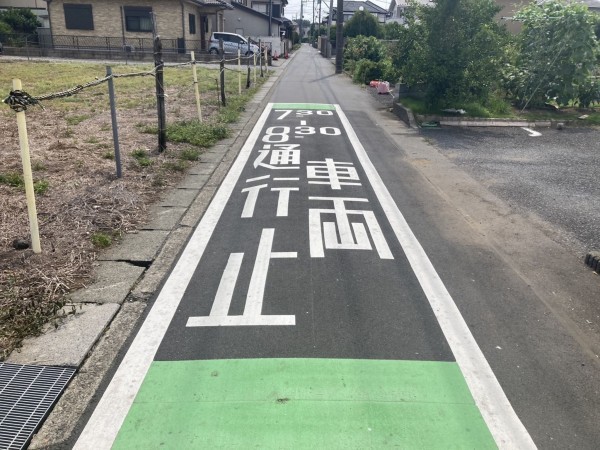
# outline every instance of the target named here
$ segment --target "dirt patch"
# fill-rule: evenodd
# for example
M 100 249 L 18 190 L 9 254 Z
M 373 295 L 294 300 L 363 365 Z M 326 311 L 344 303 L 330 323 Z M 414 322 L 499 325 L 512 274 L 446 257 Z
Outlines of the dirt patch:
M 15 113 L 0 102 L 0 229 L 0 360 L 4 359 L 26 336 L 35 334 L 64 306 L 66 294 L 91 282 L 91 267 L 101 249 L 137 230 L 147 219 L 148 207 L 160 197 L 161 193 L 181 180 L 190 164 L 190 149 L 201 158 L 202 148 L 183 143 L 169 143 L 167 152 L 157 153 L 157 135 L 147 133 L 157 122 L 152 79 L 138 82 L 126 78 L 128 85 L 117 86 L 118 104 L 122 105 L 118 115 L 123 177 L 116 178 L 111 122 L 105 85 L 86 90 L 74 97 L 46 102 L 45 109 L 31 107 L 26 111 L 42 251 L 36 255 L 29 249 L 17 250 L 18 244 L 29 241 L 29 226 Z M 186 75 L 178 82 L 175 76 L 166 88 L 168 122 L 196 119 L 197 111 L 192 86 Z M 206 90 L 202 93 L 204 122 L 216 121 L 219 113 L 218 100 L 214 92 Z

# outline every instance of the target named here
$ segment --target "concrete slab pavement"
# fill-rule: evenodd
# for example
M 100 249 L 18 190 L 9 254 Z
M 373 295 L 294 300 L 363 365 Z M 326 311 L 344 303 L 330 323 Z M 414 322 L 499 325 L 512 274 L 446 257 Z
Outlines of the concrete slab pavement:
M 65 308 L 65 317 L 60 320 L 60 324 L 56 329 L 52 323 L 47 326 L 46 332 L 39 336 L 25 340 L 20 351 L 12 352 L 7 361 L 16 364 L 30 364 L 77 367 L 81 364 L 93 346 L 119 309 L 119 303 L 112 303 L 103 305 L 85 304 L 79 304 L 73 313 L 69 312 L 70 307 Z
M 70 297 L 71 302 L 76 303 L 93 303 L 100 304 L 111 303 L 122 304 L 125 300 L 132 286 L 144 271 L 144 267 L 135 266 L 126 262 L 100 261 L 97 267 L 94 271 L 96 281 L 85 289 L 81 289 L 73 293 Z

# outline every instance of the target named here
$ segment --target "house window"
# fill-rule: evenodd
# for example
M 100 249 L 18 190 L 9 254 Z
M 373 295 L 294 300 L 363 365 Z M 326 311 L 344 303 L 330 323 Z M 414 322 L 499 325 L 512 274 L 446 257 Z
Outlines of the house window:
M 281 5 L 277 4 L 273 4 L 272 7 L 272 17 L 276 18 L 280 18 L 281 16 Z
M 189 33 L 192 34 L 196 34 L 196 18 L 194 14 L 189 14 Z
M 153 30 L 152 15 L 152 7 L 124 7 L 125 25 L 126 31 L 133 32 L 152 32 Z
M 263 3 L 253 3 L 252 8 L 253 9 L 264 14 L 267 14 L 267 4 Z
M 65 25 L 67 29 L 93 30 L 94 28 L 92 10 L 92 4 L 64 4 Z

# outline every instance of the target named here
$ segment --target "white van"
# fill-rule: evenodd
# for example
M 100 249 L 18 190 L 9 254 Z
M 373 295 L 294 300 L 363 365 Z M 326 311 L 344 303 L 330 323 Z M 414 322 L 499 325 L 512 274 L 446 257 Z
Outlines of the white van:
M 214 54 L 218 54 L 219 50 L 219 39 L 223 40 L 223 48 L 225 53 L 237 54 L 238 48 L 243 55 L 250 55 L 259 52 L 258 46 L 254 44 L 250 44 L 250 48 L 248 41 L 242 36 L 238 34 L 223 32 L 213 32 L 211 36 L 209 49 L 209 53 Z

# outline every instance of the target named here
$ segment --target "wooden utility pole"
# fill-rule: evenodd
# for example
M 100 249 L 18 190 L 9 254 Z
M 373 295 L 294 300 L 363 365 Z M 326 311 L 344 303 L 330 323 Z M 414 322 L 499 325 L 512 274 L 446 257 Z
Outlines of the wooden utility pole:
M 336 21 L 336 56 L 335 73 L 340 75 L 343 71 L 343 50 L 344 44 L 343 39 L 343 0 L 337 0 Z

